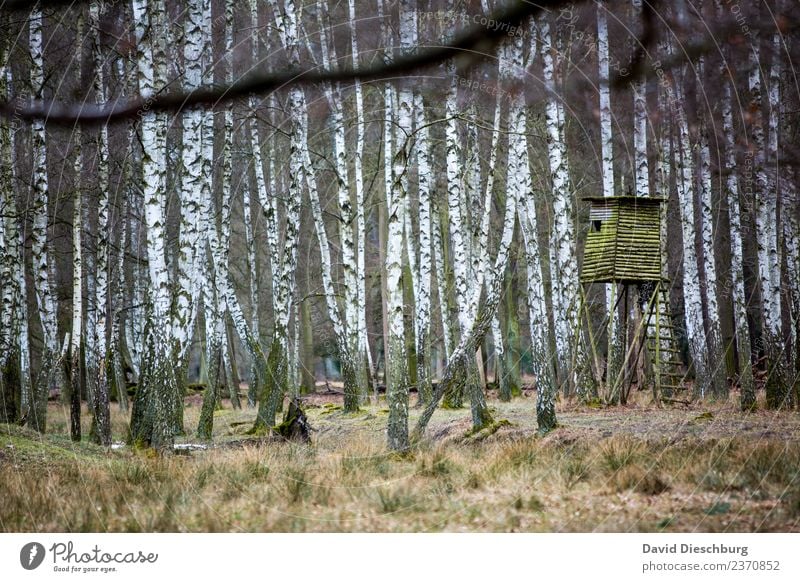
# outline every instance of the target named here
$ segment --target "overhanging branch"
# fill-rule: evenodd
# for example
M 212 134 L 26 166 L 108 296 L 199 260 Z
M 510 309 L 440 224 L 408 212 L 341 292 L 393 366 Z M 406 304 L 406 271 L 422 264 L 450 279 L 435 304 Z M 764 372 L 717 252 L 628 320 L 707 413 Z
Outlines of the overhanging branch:
M 0 116 L 25 120 L 43 119 L 49 124 L 59 125 L 105 123 L 122 119 L 139 117 L 150 111 L 179 111 L 186 107 L 197 105 L 211 107 L 239 98 L 255 94 L 265 94 L 294 85 L 305 85 L 352 80 L 378 80 L 396 77 L 429 67 L 460 55 L 486 54 L 507 35 L 511 27 L 519 27 L 525 19 L 570 3 L 566 0 L 541 0 L 536 3 L 523 0 L 497 12 L 487 19 L 499 24 L 498 26 L 477 26 L 457 36 L 451 44 L 418 52 L 414 55 L 397 58 L 393 62 L 355 69 L 322 70 L 315 68 L 283 72 L 255 73 L 247 75 L 229 85 L 203 88 L 189 92 L 159 93 L 147 99 L 140 97 L 103 104 L 65 103 L 38 101 L 29 104 L 21 101 L 0 102 Z M 11 2 L 10 7 L 21 6 L 21 2 Z M 53 5 L 53 1 L 44 5 Z

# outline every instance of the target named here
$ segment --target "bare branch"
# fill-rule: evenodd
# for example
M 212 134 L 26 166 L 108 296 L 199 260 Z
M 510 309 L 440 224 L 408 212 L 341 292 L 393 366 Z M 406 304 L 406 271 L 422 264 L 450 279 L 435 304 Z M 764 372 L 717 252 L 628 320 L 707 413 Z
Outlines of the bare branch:
M 19 101 L 0 103 L 0 116 L 24 120 L 43 119 L 49 124 L 57 125 L 105 123 L 140 116 L 149 111 L 178 110 L 195 105 L 216 106 L 234 99 L 255 94 L 265 94 L 291 86 L 352 80 L 377 80 L 391 78 L 436 65 L 450 58 L 458 57 L 476 59 L 475 55 L 486 54 L 507 35 L 510 28 L 521 25 L 525 19 L 566 4 L 568 0 L 542 0 L 536 4 L 524 0 L 515 2 L 509 7 L 494 14 L 488 19 L 503 26 L 477 26 L 457 36 L 451 44 L 418 52 L 414 56 L 397 58 L 393 62 L 355 70 L 347 68 L 332 70 L 322 70 L 316 67 L 307 69 L 282 72 L 258 73 L 247 75 L 227 86 L 207 87 L 189 92 L 159 93 L 145 100 L 141 96 L 124 101 L 97 105 L 81 103 L 60 103 L 48 101 L 37 101 L 29 105 Z M 22 2 L 7 2 L 6 6 L 13 6 Z

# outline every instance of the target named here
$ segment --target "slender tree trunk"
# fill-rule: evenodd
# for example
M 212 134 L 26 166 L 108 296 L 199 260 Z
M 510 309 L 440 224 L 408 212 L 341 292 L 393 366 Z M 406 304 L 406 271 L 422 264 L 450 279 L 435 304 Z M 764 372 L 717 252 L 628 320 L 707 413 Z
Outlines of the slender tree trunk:
M 110 405 L 109 385 L 107 373 L 109 348 L 107 334 L 109 275 L 109 170 L 108 126 L 102 125 L 98 132 L 98 151 L 97 166 L 98 186 L 96 258 L 95 295 L 89 299 L 94 303 L 95 321 L 92 345 L 95 351 L 93 362 L 96 368 L 89 372 L 94 378 L 94 394 L 91 401 L 93 414 L 91 440 L 103 446 L 111 446 Z M 93 41 L 92 53 L 94 66 L 93 87 L 96 103 L 103 103 L 107 101 L 107 95 L 103 69 L 104 61 L 100 48 L 99 30 L 100 32 L 101 2 L 96 0 L 90 4 L 89 12 Z
M 756 187 L 755 195 L 759 285 L 763 306 L 763 347 L 767 362 L 766 395 L 768 408 L 778 408 L 786 403 L 785 353 L 781 335 L 782 325 L 782 309 L 780 293 L 775 291 L 774 282 L 780 279 L 780 261 L 777 251 L 777 179 L 769 180 L 765 163 L 777 163 L 777 112 L 772 112 L 777 106 L 779 73 L 775 71 L 776 82 L 772 83 L 773 69 L 770 69 L 770 89 L 769 141 L 765 142 L 762 105 L 761 57 L 757 38 L 753 46 L 749 83 L 753 116 L 751 134 L 755 150 L 754 166 Z
M 267 364 L 269 383 L 263 386 L 254 430 L 258 431 L 273 427 L 275 416 L 282 403 L 288 387 L 288 335 L 290 306 L 293 298 L 300 222 L 300 206 L 303 184 L 307 182 L 306 158 L 307 150 L 307 106 L 303 91 L 295 86 L 288 91 L 288 106 L 291 118 L 290 150 L 289 154 L 290 178 L 285 220 L 284 249 L 280 256 L 277 281 L 273 273 L 274 284 L 278 286 L 273 289 L 275 312 L 275 320 Z M 289 65 L 299 66 L 300 59 L 296 8 L 293 0 L 284 0 L 284 10 L 279 9 L 277 0 L 270 0 L 282 46 L 289 56 Z
M 317 188 L 315 173 L 307 149 L 305 152 L 308 190 L 320 249 L 323 287 L 329 314 L 334 328 L 344 383 L 344 412 L 358 412 L 361 393 L 358 384 L 358 370 L 364 368 L 359 366 L 358 299 L 358 267 L 356 260 L 354 224 L 355 220 L 349 185 L 349 176 L 346 152 L 344 116 L 342 105 L 341 87 L 326 84 L 324 90 L 332 112 L 335 164 L 337 176 L 337 195 L 340 216 L 339 229 L 343 275 L 344 320 L 337 302 L 333 281 L 330 251 Z M 320 11 L 320 27 L 323 67 L 328 68 L 336 56 L 334 48 L 329 48 L 325 32 L 327 24 Z
M 413 439 L 417 440 L 422 437 L 433 414 L 444 395 L 453 383 L 464 382 L 463 378 L 459 378 L 468 368 L 468 360 L 480 345 L 489 329 L 501 299 L 505 272 L 514 231 L 514 224 L 517 211 L 517 195 L 524 191 L 515 181 L 514 194 L 507 196 L 498 251 L 492 267 L 488 271 L 486 300 L 483 308 L 472 323 L 466 335 L 462 337 L 450 357 L 443 373 L 442 378 L 433 393 L 433 397 L 423 411 L 414 429 Z M 473 407 L 473 431 L 491 425 L 493 421 L 487 407 Z M 509 162 L 527 160 L 527 148 L 523 157 L 513 158 L 510 151 Z M 487 416 L 480 418 L 475 417 L 476 412 L 485 412 Z M 512 134 L 524 137 L 525 134 L 517 131 Z M 516 116 L 511 115 L 512 123 Z M 473 394 L 473 399 L 480 396 Z M 522 116 L 524 127 L 524 112 Z M 519 110 L 523 111 L 520 103 Z M 518 101 L 522 96 L 517 96 Z
M 416 130 L 416 153 L 418 169 L 419 213 L 419 251 L 420 255 L 418 263 L 417 288 L 415 292 L 416 324 L 417 381 L 419 402 L 423 404 L 429 402 L 432 396 L 430 350 L 430 332 L 431 320 L 430 316 L 432 271 L 432 240 L 431 213 L 432 171 L 429 130 L 424 110 L 424 99 L 417 91 L 414 95 L 414 103 Z
M 389 412 L 387 432 L 389 449 L 397 451 L 405 450 L 409 446 L 408 423 L 409 389 L 405 341 L 403 289 L 403 211 L 409 183 L 407 171 L 409 152 L 408 138 L 411 134 L 413 98 L 411 90 L 406 87 L 399 90 L 397 111 L 398 141 L 395 153 L 387 149 L 385 155 L 392 155 L 391 187 L 387 192 L 388 231 L 385 270 L 387 285 L 387 304 L 389 333 L 387 383 L 387 401 Z M 402 0 L 400 10 L 400 44 L 407 51 L 411 46 L 412 6 L 409 0 Z M 388 92 L 387 109 L 393 110 L 392 95 Z
M 46 133 L 43 121 L 33 120 L 31 128 L 32 165 L 33 169 L 32 188 L 34 207 L 32 238 L 32 252 L 34 267 L 34 287 L 43 335 L 43 345 L 39 370 L 32 395 L 29 423 L 34 430 L 44 432 L 46 428 L 46 412 L 50 385 L 56 370 L 58 354 L 56 307 L 50 284 L 50 262 L 48 252 L 47 234 L 49 210 Z M 41 9 L 37 7 L 31 11 L 29 23 L 30 27 L 31 77 L 32 97 L 42 98 L 44 82 L 43 55 L 43 18 Z
M 708 372 L 710 377 L 712 395 L 716 398 L 726 399 L 728 395 L 727 377 L 722 344 L 722 336 L 717 287 L 717 272 L 714 251 L 714 237 L 711 165 L 711 153 L 709 143 L 707 113 L 701 112 L 700 116 L 699 141 L 699 188 L 700 210 L 699 223 L 703 252 L 703 266 L 705 277 L 704 291 L 707 311 Z M 705 86 L 704 69 L 704 57 L 698 60 L 697 76 L 698 86 L 701 90 Z
M 175 373 L 172 332 L 163 323 L 170 320 L 171 292 L 165 254 L 166 237 L 165 228 L 166 164 L 166 114 L 147 111 L 142 116 L 141 129 L 144 212 L 147 231 L 146 242 L 149 278 L 149 285 L 146 290 L 145 331 L 145 348 L 143 356 L 142 370 L 131 419 L 131 432 L 135 442 L 149 445 L 162 452 L 173 449 L 175 430 L 176 405 L 179 394 Z M 165 84 L 165 69 L 166 63 L 163 31 L 166 17 L 163 0 L 133 0 L 136 30 L 139 91 L 146 100 Z
M 446 126 L 445 131 L 446 151 L 447 202 L 448 230 L 451 240 L 455 297 L 459 337 L 465 336 L 469 324 L 468 297 L 468 274 L 469 261 L 466 237 L 468 231 L 464 227 L 466 220 L 462 215 L 464 192 L 462 181 L 462 161 L 461 141 L 458 130 L 458 78 L 455 67 L 455 63 L 451 61 L 447 66 L 447 77 L 451 80 L 446 99 Z M 454 382 L 450 392 L 445 394 L 444 406 L 448 408 L 460 408 L 462 404 L 464 386 Z M 470 370 L 458 375 L 467 382 L 471 380 Z M 467 358 L 468 364 L 473 361 Z
M 613 155 L 613 134 L 612 125 L 613 115 L 611 107 L 609 75 L 609 48 L 606 3 L 600 2 L 597 6 L 599 84 L 599 98 L 601 142 L 603 196 L 612 197 L 616 195 Z M 619 395 L 613 393 L 614 385 L 625 363 L 624 359 L 626 331 L 621 325 L 620 310 L 615 308 L 618 293 L 622 292 L 617 283 L 607 283 L 606 288 L 606 311 L 608 315 L 607 338 L 606 392 L 604 397 L 615 402 Z M 634 131 L 638 130 L 637 119 L 634 123 Z
M 357 280 L 357 328 L 359 349 L 357 363 L 358 368 L 364 371 L 364 375 L 359 375 L 362 400 L 368 396 L 368 379 L 374 375 L 367 332 L 366 307 L 365 245 L 366 246 L 364 181 L 363 174 L 363 161 L 366 125 L 365 121 L 363 91 L 361 81 L 356 79 L 354 86 L 356 122 L 356 144 L 354 156 L 354 181 L 356 210 L 355 233 L 357 244 L 356 266 Z M 354 71 L 359 69 L 359 55 L 356 30 L 355 0 L 349 0 L 348 5 L 351 34 L 352 64 Z
M 730 266 L 735 329 L 738 360 L 740 395 L 740 406 L 742 410 L 752 410 L 756 403 L 752 366 L 751 342 L 747 314 L 747 301 L 744 282 L 741 215 L 739 197 L 739 183 L 732 110 L 731 85 L 727 78 L 728 73 L 727 65 L 723 65 L 720 76 L 724 79 L 722 105 L 722 117 L 725 148 L 724 155 L 724 165 L 727 176 L 724 185 L 728 206 L 731 245 Z
M 29 409 L 30 399 L 30 374 L 23 364 L 23 354 L 27 354 L 27 300 L 25 296 L 24 259 L 20 242 L 21 230 L 18 225 L 19 218 L 17 210 L 16 193 L 12 186 L 14 182 L 14 131 L 10 123 L 2 123 L 0 127 L 0 206 L 3 210 L 0 216 L 0 277 L 3 283 L 0 287 L 0 399 L 0 422 L 13 422 L 25 419 Z M 13 97 L 11 70 L 7 57 L 9 47 L 3 40 L 0 44 L 0 98 L 10 101 Z
M 80 175 L 82 170 L 81 131 L 75 131 L 75 193 L 73 197 L 72 242 L 72 266 L 73 270 L 72 301 L 72 316 L 71 335 L 69 347 L 69 362 L 67 366 L 67 376 L 69 380 L 70 400 L 70 436 L 73 441 L 81 441 L 81 356 L 83 309 L 83 297 L 82 282 L 83 278 L 82 257 L 82 187 Z M 79 23 L 78 30 L 82 28 Z
M 683 288 L 686 332 L 695 373 L 694 395 L 701 397 L 706 395 L 709 382 L 707 345 L 703 324 L 702 295 L 700 287 L 697 256 L 695 242 L 695 219 L 694 205 L 695 195 L 694 172 L 694 162 L 691 139 L 683 95 L 679 82 L 674 79 L 674 75 L 666 75 L 664 83 L 667 102 L 677 127 L 676 178 L 680 214 L 683 254 Z M 668 56 L 673 52 L 668 44 L 666 52 Z

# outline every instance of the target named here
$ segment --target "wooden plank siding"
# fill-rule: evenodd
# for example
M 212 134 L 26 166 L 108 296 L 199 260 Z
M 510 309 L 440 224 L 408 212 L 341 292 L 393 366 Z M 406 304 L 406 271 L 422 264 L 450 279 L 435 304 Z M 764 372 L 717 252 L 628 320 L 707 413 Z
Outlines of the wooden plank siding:
M 581 276 L 581 283 L 630 282 L 657 281 L 661 279 L 660 218 L 660 198 L 622 197 L 590 198 L 590 228 L 586 239 Z

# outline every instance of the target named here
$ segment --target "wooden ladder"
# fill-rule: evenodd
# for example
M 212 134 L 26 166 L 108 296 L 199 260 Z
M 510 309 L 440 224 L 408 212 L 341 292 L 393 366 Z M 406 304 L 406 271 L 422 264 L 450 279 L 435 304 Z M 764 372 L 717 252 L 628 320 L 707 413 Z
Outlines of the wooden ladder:
M 676 329 L 674 325 L 670 308 L 669 293 L 669 282 L 665 280 L 658 284 L 655 291 L 658 295 L 653 303 L 653 314 L 648 318 L 647 341 L 647 346 L 651 359 L 655 384 L 655 394 L 657 398 L 668 397 L 674 393 L 683 391 L 687 388 L 684 382 L 686 376 L 684 363 L 682 359 L 676 336 Z

